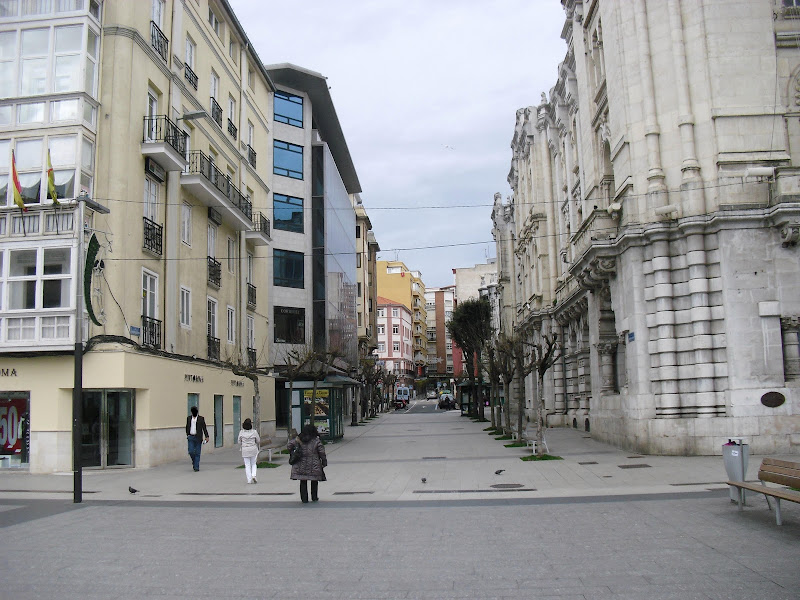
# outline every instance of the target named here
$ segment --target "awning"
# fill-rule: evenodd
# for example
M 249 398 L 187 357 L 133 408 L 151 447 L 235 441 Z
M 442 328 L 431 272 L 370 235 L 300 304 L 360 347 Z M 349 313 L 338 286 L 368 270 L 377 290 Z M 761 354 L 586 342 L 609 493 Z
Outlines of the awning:
M 336 374 L 332 374 L 325 377 L 325 383 L 339 384 L 354 385 L 360 385 L 360 382 L 356 380 L 346 376 Z

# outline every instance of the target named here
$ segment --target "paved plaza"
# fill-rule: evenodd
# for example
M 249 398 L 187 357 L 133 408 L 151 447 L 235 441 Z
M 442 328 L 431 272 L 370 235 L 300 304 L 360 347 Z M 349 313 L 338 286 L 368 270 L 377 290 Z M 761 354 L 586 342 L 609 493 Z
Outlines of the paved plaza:
M 800 505 L 784 503 L 783 526 L 778 527 L 762 496 L 748 495 L 748 506 L 740 513 L 730 501 L 721 457 L 640 456 L 596 442 L 584 431 L 548 429 L 548 449 L 562 461 L 522 462 L 526 449 L 508 448 L 482 430 L 487 426 L 452 412 L 389 413 L 358 427 L 347 427 L 343 441 L 327 445 L 329 481 L 320 485 L 320 503 L 302 505 L 284 457 L 274 459 L 282 466 L 258 471 L 258 484 L 247 485 L 237 449 L 203 453 L 200 472 L 194 473 L 188 460 L 148 469 L 84 471 L 84 503 L 72 504 L 72 473 L 42 476 L 8 472 L 0 474 L 0 526 L 6 550 L 0 563 L 1 598 L 244 598 L 377 598 L 739 599 L 797 599 L 800 582 Z M 755 479 L 761 456 L 751 458 L 748 479 Z

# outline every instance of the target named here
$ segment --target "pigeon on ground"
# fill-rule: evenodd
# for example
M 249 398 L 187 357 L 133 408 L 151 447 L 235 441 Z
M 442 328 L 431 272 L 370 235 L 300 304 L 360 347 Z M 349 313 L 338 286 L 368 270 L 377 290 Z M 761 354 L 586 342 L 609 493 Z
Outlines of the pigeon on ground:
M 495 471 L 495 474 L 498 475 L 504 472 L 504 469 L 499 469 Z
M 424 483 L 426 483 L 427 480 L 424 476 L 422 479 L 421 477 L 421 482 Z
M 139 490 L 136 489 L 130 486 L 129 487 L 129 492 L 132 494 L 136 494 Z

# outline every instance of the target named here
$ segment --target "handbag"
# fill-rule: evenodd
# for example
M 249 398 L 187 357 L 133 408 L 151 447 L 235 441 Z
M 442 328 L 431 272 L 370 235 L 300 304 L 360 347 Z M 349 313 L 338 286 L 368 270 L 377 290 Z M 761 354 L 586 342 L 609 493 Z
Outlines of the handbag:
M 297 463 L 302 459 L 303 455 L 303 451 L 302 444 L 298 438 L 296 445 L 291 449 L 289 457 L 289 464 L 293 465 Z

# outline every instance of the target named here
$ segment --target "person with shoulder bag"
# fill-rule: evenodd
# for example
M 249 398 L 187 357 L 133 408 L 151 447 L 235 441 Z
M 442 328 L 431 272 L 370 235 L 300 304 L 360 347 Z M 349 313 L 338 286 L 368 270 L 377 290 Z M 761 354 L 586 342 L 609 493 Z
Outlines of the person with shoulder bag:
M 318 502 L 318 482 L 327 480 L 323 469 L 328 465 L 324 446 L 319 438 L 318 429 L 311 423 L 304 426 L 301 434 L 288 443 L 289 456 L 292 467 L 290 479 L 300 481 L 300 495 L 302 503 L 309 503 L 307 481 L 311 481 L 311 501 Z

